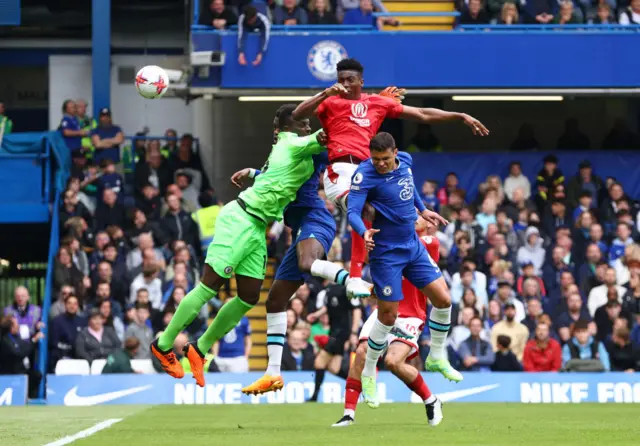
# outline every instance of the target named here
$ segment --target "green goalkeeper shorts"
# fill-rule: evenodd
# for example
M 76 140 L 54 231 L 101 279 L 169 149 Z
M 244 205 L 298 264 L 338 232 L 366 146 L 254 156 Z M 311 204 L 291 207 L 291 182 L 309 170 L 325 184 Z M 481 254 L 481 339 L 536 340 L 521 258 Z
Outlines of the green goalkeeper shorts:
M 205 262 L 221 277 L 229 278 L 234 274 L 260 279 L 264 279 L 266 272 L 267 256 L 266 233 L 266 224 L 257 218 L 250 215 L 239 205 L 237 201 L 233 201 L 224 206 L 217 217 L 215 225 L 215 234 L 213 240 L 208 248 Z

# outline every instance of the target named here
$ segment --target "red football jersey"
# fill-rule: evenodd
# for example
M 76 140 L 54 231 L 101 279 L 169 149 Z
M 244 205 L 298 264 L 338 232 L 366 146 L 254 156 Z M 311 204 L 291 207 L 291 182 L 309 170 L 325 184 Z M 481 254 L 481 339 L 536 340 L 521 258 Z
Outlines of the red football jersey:
M 400 301 L 398 309 L 398 317 L 408 318 L 409 317 L 415 317 L 424 321 L 426 320 L 427 298 L 413 285 L 407 279 L 403 278 L 402 285 L 403 300 Z M 424 236 L 419 239 L 427 250 L 431 258 L 437 263 L 439 260 L 439 240 L 434 236 Z
M 359 159 L 364 160 L 370 157 L 369 145 L 370 141 L 377 133 L 385 118 L 397 118 L 403 110 L 403 105 L 390 98 L 376 95 L 361 94 L 360 100 L 353 100 L 345 99 L 339 96 L 333 96 L 323 101 L 316 110 L 316 114 L 328 136 L 328 156 L 330 161 L 345 155 L 352 155 Z

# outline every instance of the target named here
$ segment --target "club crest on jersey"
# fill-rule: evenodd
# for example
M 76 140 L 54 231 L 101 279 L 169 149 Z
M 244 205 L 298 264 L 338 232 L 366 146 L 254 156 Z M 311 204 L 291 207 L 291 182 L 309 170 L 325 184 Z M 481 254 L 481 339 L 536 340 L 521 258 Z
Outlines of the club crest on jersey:
M 352 184 L 359 184 L 363 181 L 363 177 L 362 173 L 359 172 L 353 177 Z
M 400 192 L 400 196 L 401 200 L 406 201 L 413 199 L 413 182 L 411 177 L 406 177 L 399 180 L 398 184 L 403 187 Z
M 361 127 L 370 127 L 370 119 L 366 118 L 368 110 L 368 105 L 362 102 L 358 102 L 351 104 L 351 110 L 352 116 L 350 116 L 351 121 L 352 121 Z
M 228 267 L 225 267 L 224 272 L 226 274 L 231 274 L 233 270 L 234 269 L 230 266 L 226 266 Z
M 391 296 L 391 295 L 393 291 L 391 286 L 385 286 L 382 291 L 382 294 L 385 296 Z
M 346 49 L 338 42 L 330 40 L 324 40 L 313 45 L 308 54 L 307 59 L 308 68 L 313 76 L 322 81 L 335 81 L 337 74 L 336 66 L 339 61 L 348 57 Z

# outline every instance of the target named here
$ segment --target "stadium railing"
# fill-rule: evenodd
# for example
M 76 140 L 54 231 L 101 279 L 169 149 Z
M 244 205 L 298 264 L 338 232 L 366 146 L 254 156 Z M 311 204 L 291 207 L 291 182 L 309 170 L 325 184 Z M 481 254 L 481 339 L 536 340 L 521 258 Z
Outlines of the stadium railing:
M 590 24 L 573 24 L 561 25 L 557 24 L 535 25 L 515 24 L 517 25 L 460 25 L 454 30 L 463 31 L 467 31 L 484 32 L 488 31 L 505 32 L 511 32 L 515 31 L 519 32 L 532 33 L 540 32 L 544 33 L 553 32 L 621 32 L 637 33 L 640 32 L 640 25 L 628 25 L 606 24 L 602 25 Z

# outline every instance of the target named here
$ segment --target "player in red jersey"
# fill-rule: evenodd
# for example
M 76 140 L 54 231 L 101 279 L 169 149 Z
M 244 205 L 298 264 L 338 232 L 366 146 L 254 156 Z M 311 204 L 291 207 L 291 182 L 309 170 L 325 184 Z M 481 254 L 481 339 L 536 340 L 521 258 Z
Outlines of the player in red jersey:
M 404 299 L 400 302 L 396 322 L 387 340 L 389 346 L 385 358 L 385 366 L 423 400 L 426 408 L 428 423 L 435 428 L 442 420 L 442 405 L 439 399 L 431 393 L 418 370 L 406 362 L 418 355 L 418 341 L 426 320 L 427 301 L 425 296 L 407 280 L 403 278 L 402 287 Z M 350 367 L 346 385 L 344 412 L 343 417 L 332 426 L 337 427 L 349 426 L 355 422 L 355 411 L 361 391 L 361 383 L 360 378 L 366 359 L 367 343 L 368 335 L 377 317 L 377 310 L 373 311 L 363 326 L 359 338 L 360 342 L 356 351 L 356 356 Z M 436 227 L 419 217 L 416 223 L 416 229 L 431 258 L 436 262 L 439 260 L 439 241 L 435 236 L 426 234 L 435 234 Z
M 419 108 L 403 105 L 390 98 L 375 94 L 371 95 L 362 93 L 364 67 L 355 59 L 344 59 L 337 64 L 338 83 L 300 104 L 293 113 L 293 119 L 307 118 L 314 114 L 318 117 L 328 137 L 327 149 L 330 163 L 323 179 L 325 193 L 328 198 L 346 211 L 346 198 L 351 185 L 351 178 L 359 164 L 370 157 L 369 142 L 377 133 L 383 121 L 387 118 L 402 118 L 430 124 L 452 121 L 460 121 L 469 126 L 475 135 L 484 136 L 490 133 L 480 121 L 464 113 L 449 112 L 433 108 Z M 362 269 L 366 253 L 364 240 L 353 230 L 350 277 L 347 283 L 347 290 L 350 295 L 357 297 L 366 297 L 370 295 L 369 285 L 361 279 Z M 340 268 L 328 261 L 316 260 L 311 268 L 312 275 L 334 280 Z M 430 219 L 433 224 L 446 223 L 437 213 L 432 211 Z

